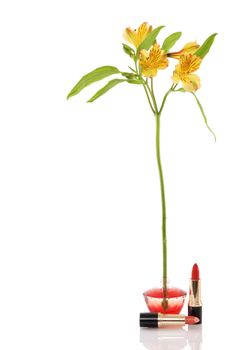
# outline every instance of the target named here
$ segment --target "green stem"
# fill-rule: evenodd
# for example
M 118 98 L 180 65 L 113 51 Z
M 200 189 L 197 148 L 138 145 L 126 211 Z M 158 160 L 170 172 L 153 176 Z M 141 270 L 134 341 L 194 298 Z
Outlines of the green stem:
M 162 102 L 160 109 L 158 109 L 154 92 L 153 82 L 153 78 L 151 78 L 151 89 L 150 89 L 152 101 L 153 101 L 155 111 L 154 116 L 155 114 L 156 130 L 156 156 L 159 175 L 160 183 L 161 196 L 162 212 L 162 245 L 163 267 L 163 300 L 162 305 L 165 310 L 168 306 L 167 295 L 167 245 L 166 224 L 166 203 L 165 192 L 164 179 L 161 159 L 160 144 L 160 122 L 161 114 L 163 110 L 166 100 L 170 92 L 172 91 L 173 85 L 171 87 L 165 95 Z
M 168 306 L 167 293 L 167 243 L 166 222 L 166 206 L 165 189 L 163 172 L 161 159 L 160 142 L 160 121 L 162 112 L 168 96 L 174 89 L 173 83 L 171 87 L 164 96 L 160 109 L 158 110 L 154 94 L 153 83 L 153 79 L 151 79 L 151 91 L 153 97 L 154 107 L 157 113 L 155 113 L 156 129 L 156 155 L 159 175 L 160 183 L 161 196 L 162 212 L 162 245 L 163 267 L 163 298 L 162 307 L 166 310 Z
M 163 172 L 161 159 L 160 144 L 160 120 L 162 111 L 168 95 L 170 93 L 171 89 L 164 96 L 162 104 L 159 111 L 158 109 L 155 97 L 153 83 L 153 78 L 151 78 L 151 93 L 155 111 L 156 111 L 155 115 L 156 127 L 156 155 L 159 175 L 160 183 L 161 196 L 162 212 L 162 245 L 163 267 L 163 306 L 166 310 L 167 304 L 167 299 L 166 301 L 167 293 L 167 246 L 166 225 L 166 207 L 165 190 Z
M 141 75 L 137 65 L 137 63 L 135 60 L 135 67 L 136 71 L 135 71 L 137 74 L 139 78 L 143 83 L 143 87 L 147 97 L 148 102 L 153 113 L 154 115 L 155 113 L 155 111 L 152 104 L 149 94 L 151 95 L 151 92 L 148 85 L 147 81 L 145 81 Z
M 156 115 L 157 115 L 159 114 L 157 104 L 155 97 L 153 83 L 153 78 L 151 78 L 151 88 L 150 92 L 151 90 L 151 96 L 154 104 L 155 112 L 156 110 Z
M 173 91 L 174 87 L 174 85 L 173 83 L 171 87 L 164 96 L 161 106 L 159 111 L 159 115 L 161 115 L 162 112 L 167 98 L 169 94 Z
M 150 91 L 149 90 L 149 86 L 148 88 L 147 82 L 145 85 L 143 84 L 144 89 L 149 103 L 151 109 L 154 114 L 155 114 L 155 111 L 151 102 L 149 95 Z M 147 92 L 149 91 L 149 93 Z
M 146 81 L 142 78 L 141 74 L 142 73 L 138 71 L 137 64 L 135 64 L 136 70 L 139 76 L 144 82 L 143 86 L 147 96 L 148 101 L 155 117 L 156 132 L 156 156 L 159 175 L 160 183 L 161 196 L 162 212 L 162 245 L 163 267 L 163 298 L 162 307 L 166 310 L 168 306 L 167 295 L 167 246 L 166 223 L 166 203 L 165 192 L 164 179 L 161 159 L 160 144 L 160 120 L 162 112 L 168 96 L 173 90 L 174 86 L 174 83 L 168 91 L 164 96 L 160 109 L 158 108 L 154 92 L 153 82 L 153 78 L 151 78 L 151 86 L 148 85 L 148 81 Z
M 159 174 L 160 182 L 161 195 L 162 211 L 162 242 L 163 264 L 163 281 L 164 299 L 164 303 L 166 299 L 167 289 L 167 247 L 166 226 L 166 207 L 165 190 L 163 173 L 161 160 L 160 145 L 160 115 L 156 115 L 155 117 L 156 123 L 156 155 Z

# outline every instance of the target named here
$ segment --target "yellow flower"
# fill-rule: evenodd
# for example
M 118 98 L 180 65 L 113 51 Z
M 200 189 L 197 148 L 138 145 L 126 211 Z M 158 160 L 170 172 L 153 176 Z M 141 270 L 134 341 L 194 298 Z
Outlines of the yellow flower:
M 201 45 L 198 45 L 196 41 L 194 42 L 190 42 L 185 45 L 182 50 L 181 50 L 177 52 L 172 53 L 168 53 L 167 56 L 170 57 L 177 59 L 179 59 L 181 55 L 191 53 L 189 54 L 194 54 L 200 46 Z
M 125 29 L 124 34 L 123 34 L 125 39 L 132 44 L 137 48 L 139 47 L 139 46 L 144 40 L 147 36 L 152 30 L 152 26 L 150 26 L 146 23 L 148 22 L 145 22 L 141 24 L 137 30 L 133 30 L 129 27 Z
M 180 56 L 180 61 L 178 62 L 180 63 L 175 66 L 175 70 L 172 77 L 173 82 L 177 84 L 181 81 L 184 89 L 189 92 L 196 91 L 199 87 L 200 89 L 200 78 L 195 74 L 191 74 L 194 72 L 199 68 L 202 61 L 203 60 L 199 57 L 192 54 L 185 54 Z
M 163 50 L 161 50 L 159 45 L 156 42 L 151 48 L 149 51 L 143 50 L 140 51 L 139 56 L 139 63 L 141 67 L 142 73 L 143 76 L 148 77 L 153 77 L 157 75 L 158 68 L 159 69 L 165 69 L 168 65 L 168 60 L 166 55 Z

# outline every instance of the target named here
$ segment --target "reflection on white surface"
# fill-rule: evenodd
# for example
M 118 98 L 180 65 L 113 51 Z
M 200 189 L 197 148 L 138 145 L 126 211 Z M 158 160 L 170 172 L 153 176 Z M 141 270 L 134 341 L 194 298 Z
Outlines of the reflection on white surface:
M 190 349 L 193 350 L 201 350 L 202 346 L 202 325 L 197 325 L 195 326 L 190 326 L 188 329 L 188 344 Z
M 161 329 L 146 329 L 140 328 L 140 341 L 146 349 L 151 350 L 177 350 L 186 349 L 197 350 L 201 350 L 202 336 L 202 325 L 193 326 L 188 328 L 181 328 L 171 329 L 167 328 Z

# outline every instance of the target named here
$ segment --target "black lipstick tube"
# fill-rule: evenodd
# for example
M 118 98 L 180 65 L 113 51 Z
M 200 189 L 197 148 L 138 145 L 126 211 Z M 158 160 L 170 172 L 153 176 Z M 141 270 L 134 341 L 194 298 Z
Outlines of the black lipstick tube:
M 186 323 L 186 317 L 183 315 L 168 314 L 154 313 L 140 313 L 140 327 L 156 328 L 171 327 L 181 327 L 185 325 Z

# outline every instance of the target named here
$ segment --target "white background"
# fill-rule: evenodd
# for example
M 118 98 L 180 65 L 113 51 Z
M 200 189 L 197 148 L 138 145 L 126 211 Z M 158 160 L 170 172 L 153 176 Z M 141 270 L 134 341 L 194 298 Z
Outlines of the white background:
M 201 270 L 204 313 L 202 349 L 218 349 L 231 343 L 232 239 L 232 177 L 233 118 L 232 113 L 232 14 L 229 1 L 214 2 L 210 1 L 138 1 L 112 2 L 104 0 L 94 1 L 9 1 L 1 2 L 0 11 L 1 51 L 0 78 L 0 343 L 1 350 L 16 349 L 146 349 L 190 349 L 192 344 L 187 339 L 197 334 L 184 330 L 174 334 L 145 332 L 140 334 L 138 323 L 138 313 L 147 310 L 141 293 L 161 282 L 160 192 L 155 157 L 154 121 L 141 86 L 120 85 L 92 104 L 84 102 L 104 83 L 95 84 L 67 102 L 66 95 L 82 75 L 99 66 L 114 65 L 125 71 L 130 61 L 121 48 L 123 29 L 128 26 L 136 27 L 145 20 L 154 26 L 167 25 L 158 38 L 159 42 L 174 31 L 181 30 L 184 34 L 174 48 L 179 50 L 187 41 L 197 40 L 200 44 L 213 32 L 219 33 L 209 55 L 205 59 L 199 72 L 203 86 L 197 93 L 203 104 L 211 126 L 217 134 L 217 144 L 207 129 L 192 96 L 187 94 L 174 94 L 169 97 L 162 120 L 162 159 L 164 167 L 167 203 L 169 258 L 169 276 L 172 284 L 187 289 L 192 264 L 197 261 Z M 159 101 L 169 85 L 174 63 L 172 61 L 168 70 L 159 72 L 155 88 Z

